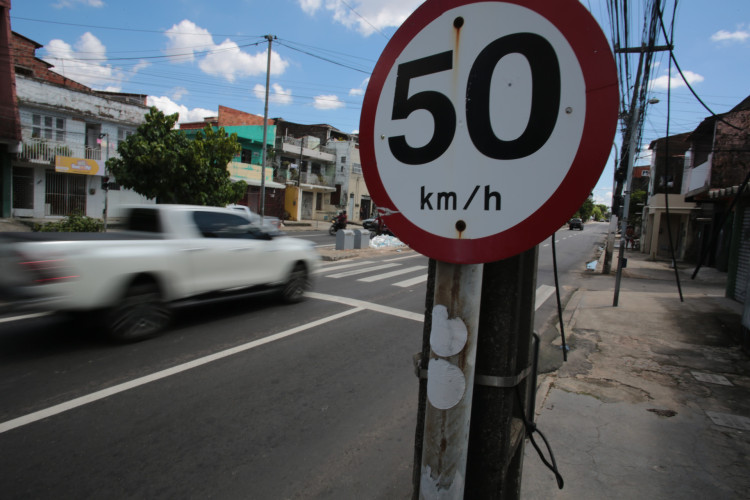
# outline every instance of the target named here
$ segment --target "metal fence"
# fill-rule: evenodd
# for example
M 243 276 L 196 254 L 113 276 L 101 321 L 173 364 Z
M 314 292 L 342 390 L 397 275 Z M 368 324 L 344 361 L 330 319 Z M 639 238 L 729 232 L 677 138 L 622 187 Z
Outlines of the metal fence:
M 47 170 L 46 177 L 45 204 L 45 215 L 53 215 L 66 216 L 74 214 L 86 215 L 86 185 L 88 176 L 82 175 L 71 175 Z

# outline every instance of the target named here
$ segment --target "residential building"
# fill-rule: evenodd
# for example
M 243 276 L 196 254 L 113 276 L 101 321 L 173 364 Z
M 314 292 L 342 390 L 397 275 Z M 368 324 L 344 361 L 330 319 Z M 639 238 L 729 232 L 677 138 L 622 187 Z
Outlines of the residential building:
M 305 125 L 291 122 L 278 118 L 276 122 L 278 132 L 274 158 L 274 166 L 278 181 L 286 183 L 286 211 L 290 220 L 331 220 L 340 210 L 347 210 L 349 220 L 360 220 L 362 206 L 371 212 L 372 206 L 362 175 L 359 159 L 358 135 L 344 133 L 327 124 Z
M 263 134 L 263 117 L 219 105 L 217 117 L 209 117 L 200 122 L 182 123 L 179 128 L 185 131 L 189 136 L 209 125 L 216 129 L 222 126 L 227 134 L 236 133 L 241 149 L 238 155 L 228 164 L 231 179 L 245 181 L 248 185 L 246 196 L 237 203 L 247 206 L 255 212 L 261 213 L 261 191 L 265 189 L 265 200 L 262 208 L 264 214 L 280 218 L 284 217 L 285 183 L 275 181 L 272 158 L 277 128 L 273 120 L 268 120 L 265 133 L 267 150 L 266 169 L 262 168 Z
M 121 214 L 121 207 L 126 204 L 147 202 L 146 198 L 130 190 L 120 189 L 115 180 L 108 177 L 105 164 L 106 160 L 117 155 L 117 144 L 136 131 L 148 109 L 145 95 L 97 91 L 60 75 L 51 70 L 51 65 L 36 57 L 35 52 L 41 45 L 17 33 L 12 33 L 10 45 L 15 75 L 15 89 L 20 125 L 22 146 L 11 161 L 11 188 L 3 183 L 3 201 L 10 199 L 10 216 L 18 218 L 54 218 L 77 213 L 97 218 L 116 217 Z
M 685 164 L 684 192 L 686 200 L 700 204 L 701 210 L 698 219 L 701 236 L 700 257 L 704 265 L 711 265 L 728 272 L 727 296 L 743 302 L 749 296 L 750 276 L 750 196 L 747 185 L 750 178 L 750 95 L 728 112 L 707 118 L 687 137 L 690 144 Z
M 375 208 L 364 180 L 357 137 L 353 137 L 347 140 L 336 140 L 329 142 L 329 149 L 335 152 L 336 159 L 335 186 L 340 186 L 340 205 L 345 205 L 351 219 L 362 221 L 375 215 Z
M 644 208 L 641 232 L 641 251 L 647 253 L 653 259 L 659 258 L 672 259 L 671 248 L 674 247 L 676 260 L 680 261 L 686 258 L 694 260 L 695 254 L 693 243 L 694 234 L 691 228 L 695 220 L 696 204 L 686 201 L 682 189 L 683 169 L 685 153 L 689 147 L 687 140 L 688 134 L 681 134 L 665 138 L 661 138 L 651 142 L 649 148 L 652 152 L 648 180 L 648 202 Z M 672 239 L 672 246 L 670 247 L 670 234 Z M 667 221 L 667 209 L 670 214 Z

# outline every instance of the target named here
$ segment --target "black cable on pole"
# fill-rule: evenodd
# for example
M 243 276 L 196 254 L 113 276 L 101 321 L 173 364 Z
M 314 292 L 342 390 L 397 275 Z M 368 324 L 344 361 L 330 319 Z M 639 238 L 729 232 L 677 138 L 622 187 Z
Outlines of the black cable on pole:
M 552 234 L 552 246 L 553 266 L 553 270 L 557 302 L 558 317 L 560 325 L 562 344 L 563 358 L 566 363 L 567 359 L 567 353 L 568 349 L 566 344 L 566 340 L 564 326 L 560 294 L 560 290 L 558 278 L 556 251 L 555 238 L 556 240 L 556 232 Z
M 526 435 L 537 452 L 544 465 L 552 471 L 555 476 L 557 484 L 559 489 L 563 489 L 564 485 L 564 480 L 558 468 L 553 452 L 549 443 L 544 435 L 537 427 L 534 421 L 526 415 L 518 385 L 515 389 L 516 398 L 526 432 Z M 533 435 L 536 431 L 542 439 L 549 453 L 549 460 L 547 460 L 541 449 L 534 439 Z
M 729 126 L 739 131 L 744 130 L 740 127 L 738 127 L 726 121 L 721 117 L 719 116 L 708 107 L 698 95 L 692 87 L 683 73 L 677 61 L 672 48 L 670 48 L 669 51 L 671 61 L 674 62 L 675 66 L 679 73 L 684 83 L 698 101 L 711 115 Z M 660 12 L 660 21 L 661 29 L 665 37 L 667 37 L 666 31 L 663 20 Z
M 681 286 L 678 267 L 672 233 L 669 208 L 669 201 L 670 187 L 669 185 L 670 171 L 669 141 L 670 123 L 671 97 L 671 58 L 668 67 L 667 106 L 666 134 L 665 141 L 665 177 L 664 181 L 665 187 L 665 210 L 667 226 L 667 234 L 674 273 L 680 299 L 681 302 L 684 302 Z M 661 26 L 664 27 L 662 11 L 659 8 L 658 13 Z M 672 37 L 666 38 L 668 46 L 673 47 L 673 32 L 672 30 Z M 670 48 L 670 54 L 672 49 Z

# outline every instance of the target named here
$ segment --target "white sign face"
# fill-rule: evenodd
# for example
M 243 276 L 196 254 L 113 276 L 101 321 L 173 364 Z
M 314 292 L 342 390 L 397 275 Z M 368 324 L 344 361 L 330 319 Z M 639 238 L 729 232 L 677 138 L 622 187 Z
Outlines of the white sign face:
M 360 126 L 360 150 L 365 180 L 375 203 L 388 215 L 387 223 L 397 236 L 423 254 L 446 262 L 465 263 L 489 262 L 511 256 L 534 246 L 561 226 L 579 208 L 600 176 L 614 137 L 618 107 L 617 72 L 607 40 L 589 13 L 575 0 L 506 0 L 502 1 L 428 0 L 399 28 L 379 59 L 365 95 Z
M 409 43 L 396 60 L 383 86 L 375 117 L 375 154 L 381 179 L 398 211 L 420 228 L 437 236 L 456 238 L 456 222 L 460 219 L 467 223 L 462 238 L 473 239 L 494 235 L 519 224 L 551 197 L 567 174 L 580 143 L 586 111 L 585 86 L 581 69 L 574 52 L 558 29 L 538 13 L 514 4 L 487 2 L 466 5 L 446 12 L 424 29 Z M 477 149 L 470 135 L 491 134 L 501 141 L 516 141 L 525 131 L 539 126 L 530 120 L 531 114 L 533 77 L 546 79 L 546 72 L 559 72 L 559 90 L 542 82 L 539 92 L 560 94 L 558 108 L 543 110 L 545 114 L 554 115 L 555 125 L 544 144 L 537 150 L 521 158 L 497 159 L 488 157 Z M 539 67 L 534 76 L 527 57 L 511 52 L 497 61 L 492 73 L 489 91 L 467 92 L 472 70 L 481 52 L 498 40 L 519 33 L 536 33 L 551 44 L 557 59 L 558 68 Z M 434 154 L 418 153 L 420 164 L 407 164 L 393 152 L 390 138 L 403 136 L 409 148 L 424 148 L 434 136 L 440 138 L 434 150 L 444 150 L 436 159 L 430 159 Z M 455 124 L 447 123 L 420 106 L 419 95 L 426 92 L 438 92 L 451 102 L 437 104 L 444 109 L 452 107 L 455 113 Z M 398 72 L 408 65 L 432 56 L 432 60 L 413 73 L 429 72 L 408 79 L 405 99 L 396 103 Z M 486 123 L 469 124 L 465 107 L 471 98 L 488 111 L 490 130 L 485 128 Z M 457 17 L 463 18 L 464 24 L 458 39 L 445 35 L 456 31 L 453 25 Z M 400 108 L 414 109 L 405 119 L 393 120 L 392 114 Z M 451 62 L 452 69 L 440 65 L 441 61 Z

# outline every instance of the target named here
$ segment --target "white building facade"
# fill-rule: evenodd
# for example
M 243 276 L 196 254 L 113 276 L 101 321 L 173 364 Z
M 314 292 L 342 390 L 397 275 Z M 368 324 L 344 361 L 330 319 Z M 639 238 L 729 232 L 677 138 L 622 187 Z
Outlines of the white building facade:
M 87 91 L 49 83 L 42 79 L 16 75 L 16 89 L 22 132 L 22 150 L 12 162 L 12 203 L 11 216 L 17 218 L 54 219 L 73 214 L 78 214 L 101 219 L 105 218 L 105 205 L 109 218 L 121 215 L 121 205 L 149 202 L 144 197 L 130 190 L 121 189 L 107 173 L 105 163 L 108 158 L 117 157 L 117 144 L 136 131 L 148 110 L 144 96 Z

